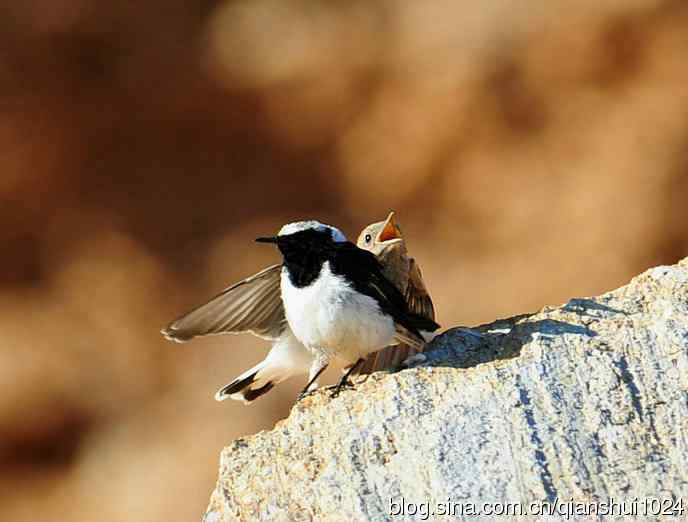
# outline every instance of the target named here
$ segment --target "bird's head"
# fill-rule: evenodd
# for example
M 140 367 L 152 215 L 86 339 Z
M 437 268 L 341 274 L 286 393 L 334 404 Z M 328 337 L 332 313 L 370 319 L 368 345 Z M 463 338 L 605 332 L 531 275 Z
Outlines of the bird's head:
M 335 227 L 318 222 L 318 221 L 311 220 L 290 223 L 283 226 L 275 237 L 261 237 L 256 239 L 257 242 L 270 243 L 275 243 L 283 254 L 304 249 L 310 250 L 314 246 L 323 246 L 332 243 L 347 242 L 345 235 L 340 230 Z
M 394 216 L 394 212 L 390 212 L 386 220 L 372 224 L 363 229 L 358 238 L 357 247 L 370 251 L 378 257 L 385 256 L 392 254 L 402 255 L 406 253 L 406 249 L 405 242 L 400 227 L 395 221 Z
M 287 223 L 280 230 L 277 237 L 286 237 L 301 233 L 304 233 L 308 235 L 319 235 L 334 242 L 346 242 L 347 240 L 344 234 L 336 227 L 312 220 Z

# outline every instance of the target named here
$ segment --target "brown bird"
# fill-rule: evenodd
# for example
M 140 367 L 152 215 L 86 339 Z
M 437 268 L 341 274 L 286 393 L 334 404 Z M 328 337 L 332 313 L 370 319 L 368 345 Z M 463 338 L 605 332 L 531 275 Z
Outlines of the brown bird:
M 431 320 L 435 320 L 435 313 L 433 304 L 423 280 L 420 269 L 415 259 L 409 256 L 404 238 L 401 229 L 394 219 L 394 212 L 390 212 L 386 220 L 372 224 L 363 229 L 358 238 L 357 247 L 368 250 L 375 254 L 383 266 L 383 273 L 402 293 L 406 298 L 410 311 Z M 397 368 L 409 357 L 419 353 L 423 349 L 404 344 L 390 346 L 371 355 L 357 373 L 364 374 L 380 370 Z
M 310 382 L 316 375 L 311 375 L 313 355 L 295 337 L 285 317 L 280 284 L 282 265 L 277 263 L 229 287 L 205 304 L 200 306 L 171 323 L 162 333 L 167 339 L 177 342 L 185 342 L 195 337 L 217 334 L 249 332 L 273 343 L 272 348 L 265 359 L 236 378 L 217 392 L 215 398 L 220 401 L 230 398 L 248 403 L 268 392 L 277 384 L 295 375 L 308 375 Z M 416 263 L 407 253 L 403 236 L 391 213 L 385 221 L 370 225 L 363 230 L 359 237 L 358 246 L 375 254 L 383 266 L 384 276 L 398 288 L 407 299 L 409 310 L 429 319 L 434 319 L 434 310 Z M 370 373 L 374 371 L 396 367 L 408 357 L 420 351 L 407 345 L 387 347 L 367 359 L 358 373 Z

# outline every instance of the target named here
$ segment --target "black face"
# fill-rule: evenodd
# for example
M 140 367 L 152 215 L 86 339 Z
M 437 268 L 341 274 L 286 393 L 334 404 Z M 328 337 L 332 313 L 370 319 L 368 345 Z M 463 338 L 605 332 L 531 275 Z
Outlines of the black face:
M 308 229 L 288 235 L 271 238 L 258 238 L 256 241 L 276 243 L 284 259 L 284 265 L 288 270 L 291 282 L 298 287 L 308 286 L 317 278 L 324 262 L 333 248 L 334 242 L 331 230 L 327 229 L 320 230 Z

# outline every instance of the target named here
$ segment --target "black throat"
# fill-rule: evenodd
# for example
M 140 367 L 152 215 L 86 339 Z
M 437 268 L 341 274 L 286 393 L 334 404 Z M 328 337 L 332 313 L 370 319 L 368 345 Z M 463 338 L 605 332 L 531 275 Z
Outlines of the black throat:
M 332 242 L 330 231 L 322 231 L 309 229 L 286 236 L 277 242 L 284 259 L 283 265 L 287 270 L 291 283 L 298 288 L 303 288 L 311 285 L 318 277 L 324 263 L 329 257 L 332 247 Z

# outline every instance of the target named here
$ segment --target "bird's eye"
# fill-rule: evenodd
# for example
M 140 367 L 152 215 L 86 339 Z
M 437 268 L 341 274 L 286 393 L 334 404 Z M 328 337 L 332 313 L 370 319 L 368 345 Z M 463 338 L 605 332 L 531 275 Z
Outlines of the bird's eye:
M 372 239 L 372 236 L 370 234 L 366 234 L 365 237 L 365 241 L 366 243 L 370 243 Z

